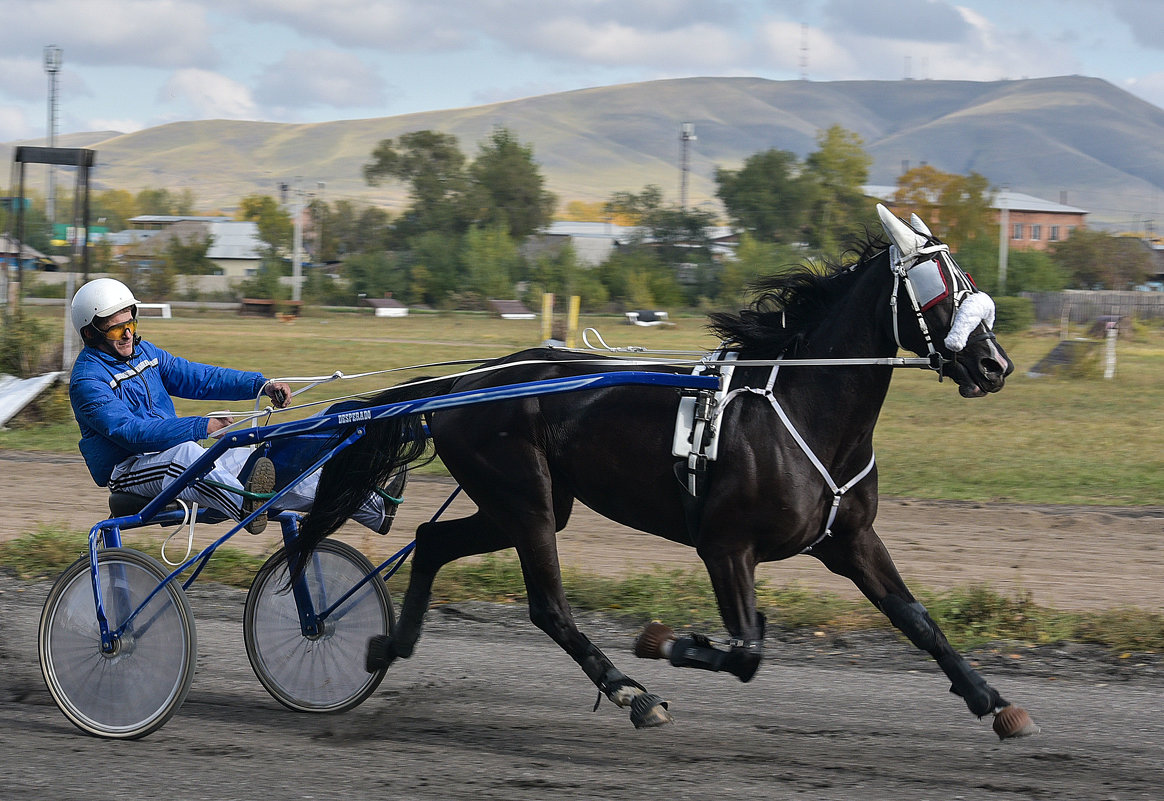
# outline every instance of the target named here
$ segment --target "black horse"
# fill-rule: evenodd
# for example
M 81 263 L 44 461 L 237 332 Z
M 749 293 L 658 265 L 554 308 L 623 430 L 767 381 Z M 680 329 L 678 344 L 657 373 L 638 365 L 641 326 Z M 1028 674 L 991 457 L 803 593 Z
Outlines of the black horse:
M 1004 700 L 953 648 L 902 580 L 873 525 L 879 499 L 871 438 L 900 347 L 926 358 L 968 398 L 999 391 L 1013 367 L 992 334 L 993 302 L 976 288 L 916 216 L 910 226 L 879 207 L 891 243 L 870 236 L 851 266 L 783 273 L 759 282 L 757 300 L 737 314 L 712 314 L 710 327 L 738 358 L 727 396 L 696 398 L 694 453 L 679 458 L 672 452 L 680 390 L 630 386 L 484 403 L 426 415 L 436 452 L 479 510 L 467 518 L 426 523 L 418 527 L 410 580 L 395 633 L 369 642 L 368 669 L 372 672 L 414 652 L 438 569 L 457 558 L 514 547 L 522 564 L 531 620 L 558 643 L 612 702 L 629 707 L 636 727 L 670 722 L 666 703 L 621 672 L 577 629 L 563 590 L 555 534 L 566 526 L 575 500 L 624 525 L 695 547 L 707 568 L 730 640 L 718 643 L 698 634 L 677 639 L 658 623 L 648 627 L 635 649 L 640 656 L 666 657 L 675 665 L 727 671 L 747 682 L 759 667 L 766 622 L 754 599 L 755 565 L 807 552 L 852 581 L 916 646 L 931 653 L 974 715 L 995 714 L 994 728 L 1001 738 L 1037 732 L 1026 712 Z M 323 473 L 314 509 L 304 522 L 296 564 L 341 523 L 369 491 L 422 452 L 425 435 L 418 415 L 372 423 L 361 440 L 329 461 Z M 632 369 L 623 361 L 537 348 L 500 359 L 507 368 L 395 387 L 369 400 L 368 405 L 605 370 Z M 756 360 L 838 359 L 827 366 L 754 366 Z

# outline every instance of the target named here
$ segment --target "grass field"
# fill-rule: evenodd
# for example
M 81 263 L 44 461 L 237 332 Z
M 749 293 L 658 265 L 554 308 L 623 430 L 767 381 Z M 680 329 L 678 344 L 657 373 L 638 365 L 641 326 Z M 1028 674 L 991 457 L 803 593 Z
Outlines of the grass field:
M 1072 378 L 1029 378 L 1025 372 L 1056 345 L 1056 334 L 1031 332 L 1001 338 L 1018 368 L 1002 392 L 984 399 L 963 400 L 951 381 L 939 383 L 930 371 L 898 370 L 875 435 L 881 488 L 884 495 L 940 499 L 1098 505 L 1156 505 L 1164 503 L 1164 366 L 1164 331 L 1140 326 L 1134 337 L 1119 341 L 1117 377 L 1106 381 L 1098 374 Z M 537 344 L 541 337 L 540 321 L 506 321 L 475 314 L 414 314 L 404 319 L 374 318 L 368 313 L 316 313 L 288 323 L 179 309 L 174 320 L 144 319 L 141 333 L 156 344 L 191 359 L 262 371 L 269 376 L 318 376 L 340 371 L 347 375 L 440 361 L 494 357 Z M 673 328 L 627 327 L 617 317 L 583 318 L 583 325 L 598 328 L 611 345 L 640 345 L 648 348 L 705 350 L 716 344 L 703 328 L 704 317 L 680 317 Z M 76 425 L 70 421 L 0 431 L 0 448 L 35 449 L 76 452 Z M 327 384 L 296 398 L 318 401 L 379 388 L 417 374 L 409 371 Z M 224 407 L 222 403 L 179 402 L 179 414 L 197 414 Z M 59 329 L 60 310 L 37 309 L 54 331 Z M 455 368 L 431 368 L 426 374 L 438 374 Z

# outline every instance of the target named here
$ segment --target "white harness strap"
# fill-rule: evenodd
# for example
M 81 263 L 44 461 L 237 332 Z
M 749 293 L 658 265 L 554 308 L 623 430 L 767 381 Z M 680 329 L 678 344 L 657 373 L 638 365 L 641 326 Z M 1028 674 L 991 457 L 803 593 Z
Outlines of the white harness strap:
M 808 546 L 800 552 L 805 553 L 810 551 L 825 538 L 831 535 L 831 527 L 835 520 L 842 497 L 870 473 L 875 465 L 875 454 L 865 468 L 843 485 L 838 485 L 827 469 L 796 428 L 774 395 L 773 389 L 780 365 L 773 365 L 765 388 L 743 387 L 730 391 L 722 400 L 715 411 L 716 418 L 721 415 L 729 402 L 743 393 L 759 394 L 767 399 L 790 434 L 832 491 L 834 497 L 822 533 Z

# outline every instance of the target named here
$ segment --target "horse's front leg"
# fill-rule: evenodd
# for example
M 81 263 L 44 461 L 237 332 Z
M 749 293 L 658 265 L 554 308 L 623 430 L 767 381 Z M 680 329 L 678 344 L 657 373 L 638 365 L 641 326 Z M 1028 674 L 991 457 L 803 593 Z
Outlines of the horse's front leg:
M 1040 731 L 1024 710 L 1009 703 L 950 645 L 939 627 L 926 610 L 910 593 L 882 542 L 872 528 L 868 526 L 850 537 L 841 532 L 820 542 L 811 552 L 833 572 L 850 578 L 858 587 L 915 646 L 930 653 L 952 683 L 951 691 L 963 699 L 972 713 L 979 717 L 994 714 L 994 730 L 1001 739 L 1031 735 Z
M 519 536 L 517 548 L 527 589 L 530 617 L 531 621 L 548 635 L 579 664 L 583 671 L 607 698 L 620 707 L 630 707 L 630 717 L 636 728 L 665 725 L 673 721 L 667 702 L 618 670 L 606 655 L 577 628 L 562 584 L 553 526 L 545 525 L 536 532 Z
M 702 634 L 692 634 L 676 637 L 669 627 L 659 623 L 648 624 L 636 642 L 635 654 L 644 658 L 665 658 L 676 667 L 692 667 L 713 671 L 727 671 L 746 683 L 754 676 L 762 660 L 765 619 L 756 606 L 754 578 L 755 563 L 745 551 L 708 551 L 701 549 L 700 553 L 709 574 L 722 620 L 731 638 L 724 648 Z

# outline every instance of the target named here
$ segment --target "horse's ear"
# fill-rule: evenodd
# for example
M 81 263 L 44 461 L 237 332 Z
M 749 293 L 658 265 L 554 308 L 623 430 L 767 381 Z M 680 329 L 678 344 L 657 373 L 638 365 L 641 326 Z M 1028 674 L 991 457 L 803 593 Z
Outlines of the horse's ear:
M 913 228 L 920 233 L 932 238 L 933 236 L 931 231 L 924 221 L 915 213 L 912 213 L 910 223 Z
M 902 261 L 907 261 L 917 254 L 920 249 L 928 244 L 928 240 L 891 212 L 883 205 L 879 203 L 876 208 L 886 234 L 896 246 L 901 255 Z

